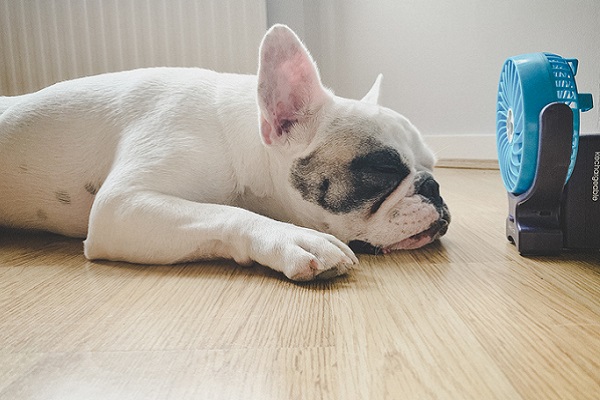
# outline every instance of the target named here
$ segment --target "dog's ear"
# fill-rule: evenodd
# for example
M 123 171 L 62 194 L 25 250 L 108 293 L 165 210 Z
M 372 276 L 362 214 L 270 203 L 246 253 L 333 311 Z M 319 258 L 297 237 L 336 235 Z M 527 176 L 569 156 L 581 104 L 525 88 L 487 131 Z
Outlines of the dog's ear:
M 258 74 L 258 100 L 260 116 L 260 128 L 264 144 L 270 145 L 280 145 L 289 140 L 295 125 L 305 122 L 326 100 L 331 95 L 322 85 L 316 65 L 305 47 L 293 31 L 284 25 L 274 25 L 266 34 L 261 44 Z M 310 130 L 300 132 L 304 137 L 294 137 L 293 140 L 309 142 L 315 134 Z
M 380 88 L 383 75 L 380 73 L 377 77 L 374 83 L 371 88 L 368 92 L 361 100 L 363 102 L 376 105 L 379 104 Z

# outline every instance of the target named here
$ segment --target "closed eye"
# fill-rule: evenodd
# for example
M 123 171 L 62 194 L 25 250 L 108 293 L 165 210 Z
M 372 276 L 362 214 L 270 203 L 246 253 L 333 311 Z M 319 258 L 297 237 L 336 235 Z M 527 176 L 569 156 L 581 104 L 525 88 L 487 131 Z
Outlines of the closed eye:
M 394 165 L 372 165 L 370 168 L 374 171 L 372 172 L 387 174 L 394 174 L 394 175 L 398 174 L 402 172 L 398 166 Z
M 376 174 L 393 175 L 395 176 L 394 181 L 399 180 L 403 180 L 410 172 L 410 170 L 396 151 L 390 148 L 382 148 L 358 157 L 352 160 L 350 167 L 352 171 L 360 172 L 368 174 Z
M 375 214 L 379 209 L 383 203 L 398 187 L 402 182 L 401 180 L 398 184 L 393 187 L 394 188 L 388 191 L 389 192 L 384 193 L 382 197 L 377 200 L 372 206 L 370 210 L 371 214 Z

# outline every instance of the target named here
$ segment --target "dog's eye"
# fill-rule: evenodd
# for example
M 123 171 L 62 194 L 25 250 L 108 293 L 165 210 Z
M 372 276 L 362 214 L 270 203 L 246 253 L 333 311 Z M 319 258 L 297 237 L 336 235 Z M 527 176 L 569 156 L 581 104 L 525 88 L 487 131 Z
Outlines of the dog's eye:
M 396 175 L 400 172 L 400 168 L 398 166 L 394 165 L 376 164 L 378 165 L 373 165 L 369 167 L 374 171 L 372 172 L 387 174 L 392 174 Z
M 393 176 L 393 180 L 399 182 L 403 180 L 410 173 L 409 169 L 395 150 L 386 148 L 377 150 L 358 157 L 353 160 L 351 164 L 351 170 L 361 174 L 376 175 L 380 176 L 385 179 L 389 179 L 388 176 Z

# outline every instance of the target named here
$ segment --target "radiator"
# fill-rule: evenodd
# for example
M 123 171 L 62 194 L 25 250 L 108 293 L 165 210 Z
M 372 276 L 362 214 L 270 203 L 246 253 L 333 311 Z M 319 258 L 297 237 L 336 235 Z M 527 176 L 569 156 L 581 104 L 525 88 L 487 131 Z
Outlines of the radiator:
M 0 95 L 14 95 L 32 92 L 56 82 L 77 77 L 150 66 L 196 66 L 225 72 L 256 73 L 258 46 L 266 28 L 266 0 L 1 0 L 0 5 Z

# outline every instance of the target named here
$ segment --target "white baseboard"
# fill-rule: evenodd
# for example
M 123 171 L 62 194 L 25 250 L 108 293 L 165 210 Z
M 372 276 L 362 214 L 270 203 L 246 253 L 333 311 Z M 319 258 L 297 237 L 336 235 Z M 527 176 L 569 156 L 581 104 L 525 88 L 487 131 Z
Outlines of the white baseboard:
M 452 160 L 497 160 L 496 141 L 495 135 L 427 135 L 423 137 L 425 141 L 434 152 L 439 161 Z

